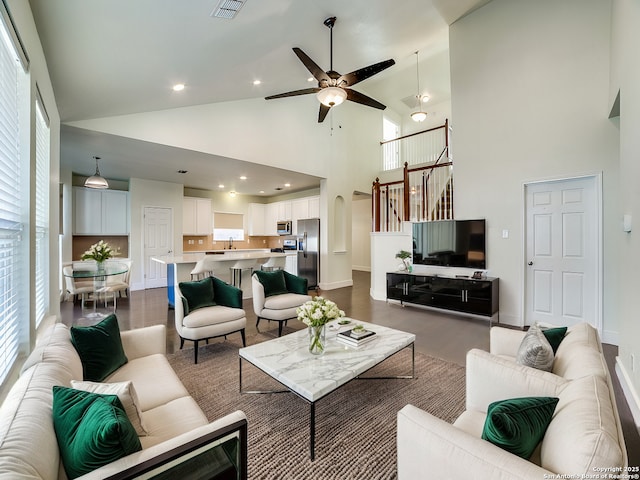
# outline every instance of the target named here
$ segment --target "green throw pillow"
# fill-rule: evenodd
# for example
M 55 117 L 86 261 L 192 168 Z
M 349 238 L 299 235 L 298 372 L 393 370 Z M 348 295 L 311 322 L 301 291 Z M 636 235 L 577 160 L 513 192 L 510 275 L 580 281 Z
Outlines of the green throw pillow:
M 188 312 L 192 312 L 199 308 L 215 306 L 213 285 L 211 277 L 207 277 L 199 281 L 183 282 L 179 282 L 179 287 L 182 294 L 187 301 L 188 307 Z
M 307 295 L 308 291 L 308 282 L 306 278 L 300 277 L 289 273 L 285 271 L 283 271 L 284 276 L 287 290 L 292 293 Z
M 120 402 L 116 395 L 104 395 L 58 386 L 53 386 L 53 422 L 63 464 L 68 477 L 73 479 L 142 449 L 139 439 Z
M 87 381 L 101 382 L 117 369 L 128 362 L 122 344 L 116 315 L 111 314 L 94 326 L 72 326 L 70 330 L 71 341 L 79 355 L 83 368 L 83 378 Z
M 541 330 L 549 342 L 552 348 L 554 356 L 567 331 L 567 327 L 555 327 L 557 328 L 552 328 Z
M 482 434 L 482 438 L 509 452 L 528 460 L 543 437 L 552 419 L 553 414 L 559 399 L 552 397 L 523 397 L 494 402 L 489 405 Z
M 256 270 L 255 275 L 264 288 L 265 297 L 288 293 L 283 270 L 278 270 L 270 272 L 260 270 Z
M 242 290 L 215 277 L 211 277 L 213 284 L 215 298 L 218 304 L 233 308 L 242 308 Z

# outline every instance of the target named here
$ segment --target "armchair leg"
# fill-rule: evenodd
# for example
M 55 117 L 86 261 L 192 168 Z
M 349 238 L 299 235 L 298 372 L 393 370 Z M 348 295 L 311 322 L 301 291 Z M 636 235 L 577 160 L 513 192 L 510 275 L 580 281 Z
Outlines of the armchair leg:
M 247 347 L 246 346 L 245 329 L 242 329 L 240 332 L 242 339 L 242 341 L 243 347 Z
M 197 364 L 198 362 L 198 340 L 194 340 L 194 364 Z
M 184 338 L 180 337 L 180 349 L 182 349 L 184 345 Z
M 283 321 L 279 321 L 278 324 L 278 337 L 280 337 L 282 333 L 283 325 L 284 322 Z
M 260 317 L 257 317 L 256 326 L 256 330 L 258 327 L 258 325 L 260 321 Z

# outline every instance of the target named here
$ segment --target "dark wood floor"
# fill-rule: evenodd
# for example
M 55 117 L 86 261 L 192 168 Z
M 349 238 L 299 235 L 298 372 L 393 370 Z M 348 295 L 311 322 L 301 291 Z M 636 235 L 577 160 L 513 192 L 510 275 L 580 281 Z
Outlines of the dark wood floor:
M 486 320 L 442 313 L 415 307 L 403 307 L 397 304 L 372 300 L 369 294 L 370 282 L 370 273 L 353 271 L 354 286 L 327 291 L 317 291 L 321 295 L 334 301 L 350 317 L 388 326 L 416 334 L 416 351 L 464 365 L 467 351 L 472 348 L 488 350 L 490 322 Z M 168 309 L 166 288 L 131 292 L 130 298 L 119 299 L 116 312 L 121 330 L 133 329 L 156 324 L 165 324 L 167 328 L 167 352 L 173 352 L 179 348 L 179 339 L 175 329 L 173 311 Z M 614 371 L 617 346 L 604 345 L 605 356 L 611 373 L 629 455 L 629 465 L 640 466 L 640 437 Z M 62 321 L 67 324 L 83 325 L 93 322 L 82 317 L 90 310 L 91 306 L 83 312 L 79 304 L 64 302 L 61 306 Z M 243 301 L 247 319 L 247 335 L 251 336 L 256 331 L 254 314 L 251 299 Z M 277 322 L 260 322 L 260 330 L 277 329 Z M 294 320 L 289 322 L 288 328 L 301 329 L 305 325 Z M 192 348 L 188 341 L 184 348 Z M 211 341 L 225 341 L 222 339 L 215 339 Z

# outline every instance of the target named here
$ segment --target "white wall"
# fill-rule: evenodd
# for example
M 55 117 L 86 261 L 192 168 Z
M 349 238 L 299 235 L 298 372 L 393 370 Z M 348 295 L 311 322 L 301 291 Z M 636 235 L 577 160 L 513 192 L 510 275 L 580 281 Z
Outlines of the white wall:
M 371 204 L 371 197 L 363 195 L 361 199 L 354 198 L 352 205 L 352 270 L 371 271 L 371 247 L 370 236 L 372 223 Z
M 534 2 L 523 0 L 495 0 L 453 24 L 450 29 L 450 44 L 452 91 L 452 114 L 455 119 L 455 211 L 458 218 L 486 218 L 488 227 L 487 250 L 489 275 L 500 277 L 500 322 L 523 326 L 524 282 L 524 182 L 603 172 L 604 252 L 604 334 L 616 337 L 620 327 L 617 312 L 617 261 L 616 248 L 620 236 L 619 221 L 618 130 L 608 118 L 610 16 L 611 2 L 599 0 L 541 0 Z M 500 233 L 504 228 L 510 231 L 509 239 L 502 239 Z
M 613 299 L 618 305 L 620 337 L 618 363 L 620 377 L 628 400 L 636 419 L 636 424 L 640 426 L 640 323 L 638 319 L 638 292 L 640 288 L 640 199 L 640 190 L 637 185 L 640 178 L 640 134 L 640 62 L 638 62 L 638 45 L 640 45 L 640 4 L 634 0 L 613 0 L 612 81 L 609 97 L 612 102 L 619 89 L 621 94 L 620 125 L 620 177 L 619 188 L 621 192 L 620 208 L 616 210 L 614 218 L 616 230 L 621 231 L 620 224 L 623 214 L 632 214 L 633 230 L 629 233 L 622 233 L 621 241 L 617 244 L 618 252 L 611 261 L 615 263 L 619 281 L 617 294 Z

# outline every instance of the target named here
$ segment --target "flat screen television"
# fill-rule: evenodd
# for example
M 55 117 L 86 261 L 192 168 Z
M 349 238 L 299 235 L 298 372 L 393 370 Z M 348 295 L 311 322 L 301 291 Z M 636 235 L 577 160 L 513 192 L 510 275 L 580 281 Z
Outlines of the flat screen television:
M 486 253 L 485 222 L 484 218 L 475 220 L 447 220 L 413 223 L 413 264 L 419 264 L 452 267 L 464 267 L 480 269 L 486 269 Z

